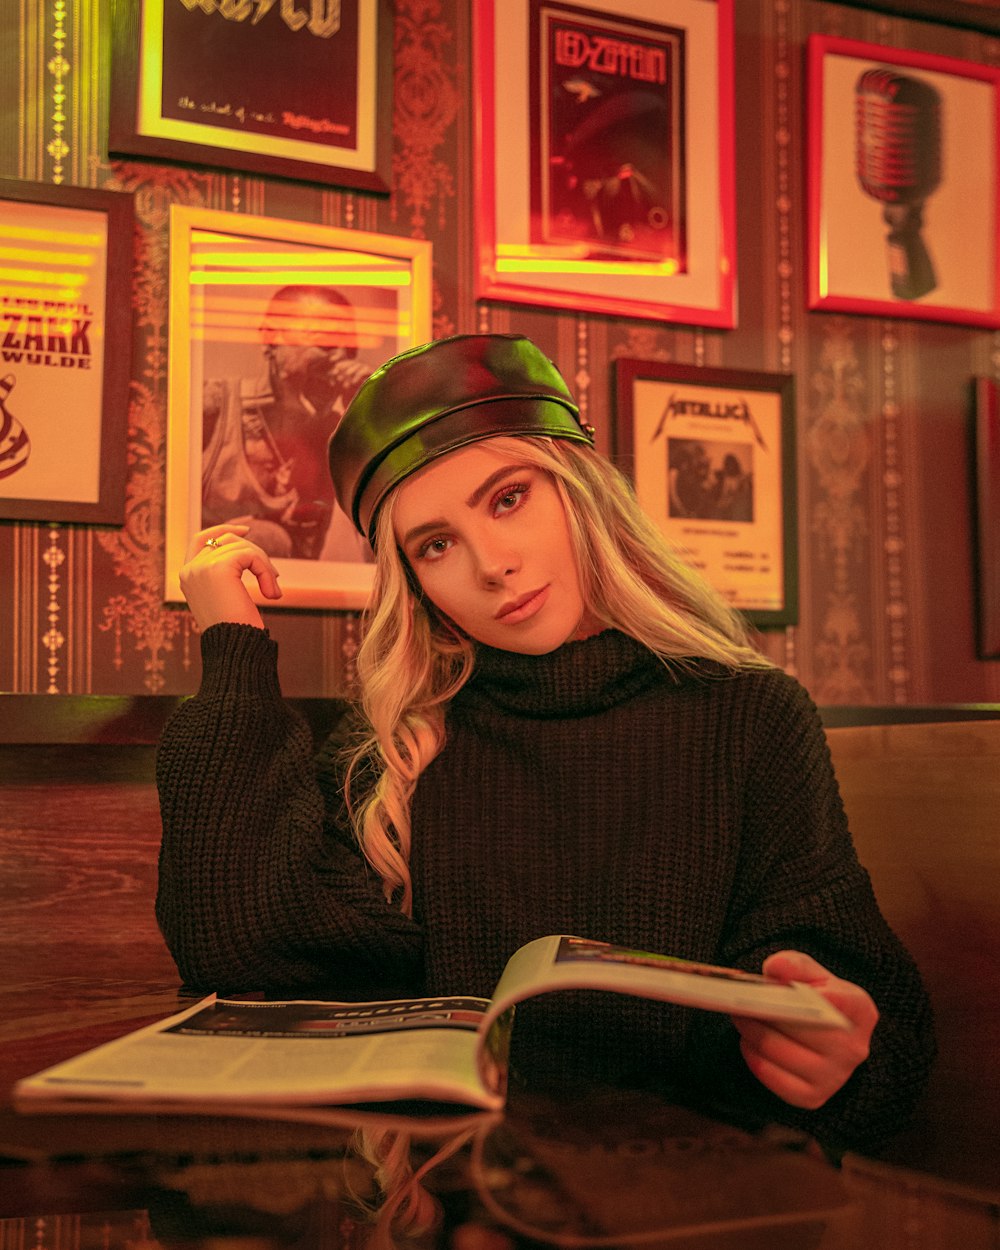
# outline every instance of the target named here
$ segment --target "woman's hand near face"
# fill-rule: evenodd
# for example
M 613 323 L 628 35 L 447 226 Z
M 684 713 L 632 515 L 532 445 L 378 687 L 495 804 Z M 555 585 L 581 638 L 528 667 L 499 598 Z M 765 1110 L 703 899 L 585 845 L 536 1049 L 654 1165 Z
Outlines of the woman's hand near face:
M 267 599 L 279 599 L 282 593 L 277 581 L 277 572 L 267 553 L 245 538 L 249 526 L 230 524 L 209 527 L 197 533 L 192 539 L 179 575 L 182 591 L 199 627 L 203 631 L 215 624 L 225 622 L 251 625 L 263 629 L 263 620 L 242 580 L 243 573 L 249 571 L 256 579 L 261 592 Z
M 850 1021 L 849 1029 L 805 1027 L 733 1016 L 733 1021 L 741 1037 L 741 1051 L 750 1070 L 763 1085 L 791 1105 L 810 1110 L 818 1109 L 844 1085 L 857 1067 L 868 1057 L 870 1039 L 878 1018 L 878 1009 L 863 988 L 834 976 L 811 957 L 798 951 L 781 951 L 764 961 L 763 974 L 785 981 L 799 980 L 812 986 Z

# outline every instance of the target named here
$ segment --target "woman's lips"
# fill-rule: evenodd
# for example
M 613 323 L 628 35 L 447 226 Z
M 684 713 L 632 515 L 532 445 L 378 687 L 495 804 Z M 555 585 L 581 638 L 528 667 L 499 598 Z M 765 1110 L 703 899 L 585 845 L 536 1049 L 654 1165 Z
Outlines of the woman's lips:
M 496 614 L 495 619 L 505 624 L 515 624 L 528 619 L 541 609 L 548 597 L 550 589 L 548 584 L 539 589 L 517 598 L 504 605 Z

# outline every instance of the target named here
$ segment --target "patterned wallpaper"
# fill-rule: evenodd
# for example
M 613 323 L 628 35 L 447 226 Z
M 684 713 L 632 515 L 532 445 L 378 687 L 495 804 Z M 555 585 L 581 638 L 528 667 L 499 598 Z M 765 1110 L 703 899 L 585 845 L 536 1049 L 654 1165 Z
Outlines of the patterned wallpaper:
M 804 259 L 804 43 L 814 31 L 1000 64 L 1000 40 L 987 34 L 807 0 L 736 0 L 736 67 L 739 326 L 732 332 L 474 301 L 471 27 L 468 0 L 396 0 L 392 195 L 386 198 L 238 173 L 107 159 L 108 15 L 103 0 L 22 0 L 0 7 L 0 176 L 134 192 L 136 224 L 126 525 L 120 527 L 0 522 L 0 690 L 26 693 L 181 694 L 197 687 L 198 637 L 186 609 L 163 604 L 163 562 L 167 340 L 167 216 L 173 202 L 430 239 L 434 247 L 434 334 L 515 329 L 538 339 L 571 382 L 604 450 L 611 448 L 610 363 L 620 356 L 795 374 L 797 386 L 800 623 L 761 635 L 761 648 L 802 680 L 820 704 L 923 704 L 1000 702 L 1000 662 L 976 659 L 967 428 L 969 380 L 976 374 L 1000 378 L 1000 333 L 944 325 L 806 311 Z M 281 647 L 282 679 L 288 695 L 339 694 L 351 689 L 359 623 L 355 613 L 274 609 L 266 618 Z

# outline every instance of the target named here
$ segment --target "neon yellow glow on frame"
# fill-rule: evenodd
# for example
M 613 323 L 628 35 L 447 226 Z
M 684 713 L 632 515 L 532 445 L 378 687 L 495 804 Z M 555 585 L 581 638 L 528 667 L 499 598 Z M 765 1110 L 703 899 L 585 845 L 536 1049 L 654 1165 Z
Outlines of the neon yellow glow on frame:
M 103 247 L 104 239 L 102 235 L 67 231 L 48 231 L 40 228 L 20 226 L 11 224 L 4 224 L 0 233 L 5 238 L 13 240 L 38 241 L 47 247 L 54 244 L 84 247 L 89 249 Z
M 200 310 L 206 317 L 210 315 L 220 324 L 260 323 L 262 316 L 259 297 L 229 297 L 216 293 L 207 298 L 204 307 Z M 314 324 L 317 319 L 326 324 L 357 325 L 359 317 L 371 328 L 380 327 L 389 333 L 396 335 L 399 319 L 396 309 L 360 306 L 356 304 L 352 308 L 353 315 L 319 314 L 317 318 L 310 319 Z
M 89 278 L 84 274 L 69 274 L 62 272 L 47 273 L 41 270 L 35 270 L 24 268 L 12 268 L 0 267 L 0 281 L 22 283 L 27 282 L 36 283 L 49 289 L 53 286 L 60 285 L 67 287 L 79 287 L 85 284 Z
M 311 267 L 321 264 L 328 269 L 341 270 L 360 263 L 369 269 L 375 266 L 398 267 L 398 262 L 393 258 L 382 259 L 358 253 L 340 252 L 324 252 L 311 249 L 308 253 L 281 251 L 266 252 L 254 250 L 244 251 L 239 250 L 209 251 L 199 244 L 192 249 L 192 262 L 200 267 L 227 266 L 246 268 L 249 262 L 260 269 L 271 266 L 292 267 L 299 265 Z
M 193 268 L 190 277 L 191 286 L 234 285 L 286 284 L 301 283 L 332 285 L 328 270 L 266 270 L 258 273 L 221 271 L 207 272 Z M 407 287 L 413 284 L 409 272 L 350 272 L 337 274 L 336 286 L 356 286 Z
M 307 321 L 301 327 L 305 332 L 344 335 L 362 331 L 384 337 L 407 331 L 410 325 L 410 318 L 405 312 L 388 320 L 364 316 L 354 319 Z M 262 321 L 259 311 L 256 315 L 221 314 L 213 310 L 205 310 L 204 314 L 192 316 L 192 324 L 217 329 L 221 332 L 231 330 L 252 331 L 253 337 L 259 337 Z M 280 325 L 271 327 L 277 330 L 298 329 L 296 325 L 284 326 Z
M 499 273 L 578 273 L 612 275 L 629 275 L 637 277 L 675 277 L 680 271 L 678 263 L 673 261 L 656 264 L 645 264 L 633 262 L 607 262 L 527 258 L 509 259 L 498 257 L 495 267 Z
M 589 247 L 585 244 L 526 246 L 522 243 L 509 243 L 496 246 L 496 268 L 498 273 L 580 273 L 596 275 L 630 275 L 646 277 L 675 277 L 680 270 L 678 261 L 674 259 L 656 262 L 642 262 L 631 259 L 615 260 L 596 260 L 589 257 Z
M 94 260 L 93 256 L 78 256 L 72 253 L 58 253 L 36 249 L 9 248 L 0 246 L 0 261 L 28 261 L 35 264 L 45 264 L 75 266 L 79 268 L 93 268 Z
M 58 300 L 64 303 L 72 303 L 78 301 L 79 291 L 70 289 L 48 286 L 43 288 L 29 283 L 23 283 L 16 280 L 5 281 L 5 294 L 11 298 L 47 301 Z
M 818 287 L 820 296 L 825 297 L 829 292 L 829 258 L 825 227 L 822 231 L 820 245 L 818 251 Z

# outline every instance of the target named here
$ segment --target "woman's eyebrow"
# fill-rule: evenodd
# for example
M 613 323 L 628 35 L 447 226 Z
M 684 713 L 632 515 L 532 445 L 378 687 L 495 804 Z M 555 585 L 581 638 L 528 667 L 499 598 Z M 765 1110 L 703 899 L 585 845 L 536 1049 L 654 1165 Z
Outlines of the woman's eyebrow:
M 488 492 L 497 484 L 512 473 L 530 469 L 532 465 L 521 463 L 513 463 L 504 466 L 490 474 L 472 493 L 466 501 L 466 506 L 471 509 L 476 508 Z M 400 545 L 406 547 L 417 538 L 439 529 L 447 527 L 448 523 L 445 518 L 436 518 L 422 523 L 410 529 L 403 537 Z
M 466 501 L 466 505 L 471 509 L 478 505 L 491 488 L 513 472 L 519 472 L 532 468 L 526 463 L 512 463 L 502 467 L 491 474 L 473 492 Z
M 399 545 L 404 548 L 408 547 L 413 541 L 427 533 L 431 533 L 442 528 L 446 528 L 448 522 L 443 518 L 440 518 L 422 523 L 410 529 L 402 538 Z

